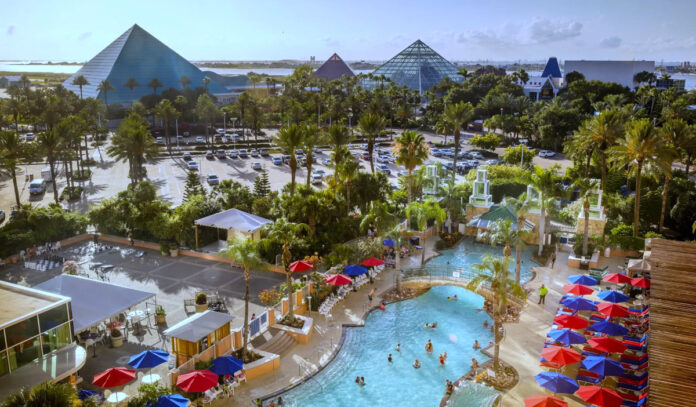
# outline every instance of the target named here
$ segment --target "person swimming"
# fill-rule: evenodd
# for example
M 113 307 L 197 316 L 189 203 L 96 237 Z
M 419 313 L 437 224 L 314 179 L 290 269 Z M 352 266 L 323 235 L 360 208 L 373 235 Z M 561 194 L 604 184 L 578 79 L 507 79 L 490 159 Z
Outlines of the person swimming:
M 417 369 L 418 369 L 422 366 L 421 365 L 418 359 L 415 359 L 414 364 L 413 362 L 413 367 Z
M 355 381 L 355 383 L 360 384 L 360 376 L 356 376 Z
M 401 348 L 400 343 L 398 343 L 396 347 L 396 351 L 399 352 L 400 352 Z
M 360 385 L 363 386 L 366 384 L 365 381 L 364 377 L 360 377 Z
M 445 352 L 447 351 L 443 352 L 443 356 L 445 361 L 447 360 L 447 352 Z
M 430 339 L 429 339 L 425 346 L 425 349 L 427 353 L 432 353 L 433 351 L 433 345 Z
M 388 362 L 390 362 L 391 364 L 392 360 L 392 354 L 390 354 L 392 353 L 388 354 Z
M 437 321 L 432 322 L 434 323 L 426 323 L 425 326 L 426 328 L 433 329 L 437 328 Z
M 473 346 L 474 349 L 477 350 L 481 348 L 481 346 L 478 340 L 475 340 Z
M 486 328 L 488 328 L 489 324 L 488 320 L 486 320 L 483 322 L 483 326 Z
M 439 360 L 441 365 L 444 365 L 445 363 L 445 359 L 442 353 L 439 356 Z

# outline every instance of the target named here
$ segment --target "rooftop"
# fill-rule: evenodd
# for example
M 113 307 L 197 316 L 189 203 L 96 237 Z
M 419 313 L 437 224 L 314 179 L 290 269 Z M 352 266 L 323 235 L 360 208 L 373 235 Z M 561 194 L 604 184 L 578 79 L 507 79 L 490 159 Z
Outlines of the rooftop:
M 185 340 L 191 342 L 197 342 L 211 333 L 233 320 L 234 316 L 227 314 L 209 310 L 195 314 L 164 331 L 163 334 L 167 336 Z
M 17 320 L 21 320 L 25 317 L 53 307 L 61 303 L 68 302 L 69 298 L 25 287 L 10 283 L 0 281 L 0 328 L 7 326 Z

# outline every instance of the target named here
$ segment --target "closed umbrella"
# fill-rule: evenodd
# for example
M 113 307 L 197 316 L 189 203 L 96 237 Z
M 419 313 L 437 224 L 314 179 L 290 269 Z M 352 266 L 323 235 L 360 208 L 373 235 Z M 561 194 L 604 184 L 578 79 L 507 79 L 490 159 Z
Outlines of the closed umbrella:
M 618 361 L 602 356 L 587 356 L 582 362 L 582 366 L 588 370 L 603 376 L 621 376 L 625 371 L 625 370 Z
M 550 395 L 536 395 L 524 399 L 525 407 L 568 407 L 568 403 L 554 396 Z
M 611 322 L 607 321 L 598 321 L 589 327 L 588 330 L 597 332 L 604 333 L 610 336 L 623 336 L 627 334 L 629 330 L 623 326 L 616 323 Z
M 637 287 L 646 288 L 650 288 L 650 279 L 645 277 L 640 277 L 638 278 L 632 278 L 630 282 L 632 286 Z
M 618 304 L 606 302 L 605 303 L 601 303 L 597 305 L 597 310 L 603 314 L 612 317 L 626 317 L 628 314 L 628 308 L 624 306 Z
M 598 285 L 598 281 L 593 278 L 587 275 L 583 274 L 579 274 L 577 275 L 570 275 L 568 278 L 569 281 L 574 284 L 592 285 Z
M 563 393 L 572 394 L 576 392 L 579 387 L 575 380 L 567 376 L 557 372 L 543 372 L 536 375 L 535 378 L 539 385 L 555 393 Z
M 243 369 L 243 362 L 235 357 L 227 355 L 219 357 L 213 360 L 212 365 L 210 368 L 211 371 L 218 375 L 232 375 L 238 371 Z
M 554 318 L 554 322 L 563 328 L 579 329 L 583 329 L 589 327 L 589 321 L 583 318 L 576 315 L 567 315 L 558 315 Z
M 565 306 L 569 308 L 581 311 L 582 310 L 596 310 L 596 305 L 591 301 L 583 297 L 579 297 L 573 296 L 574 297 L 569 297 L 563 300 L 562 303 Z
M 347 266 L 346 266 L 343 272 L 347 275 L 352 276 L 356 276 L 364 274 L 365 274 L 369 271 L 366 268 L 359 265 L 349 265 Z
M 605 301 L 608 301 L 614 303 L 619 303 L 628 301 L 630 298 L 626 295 L 620 292 L 611 290 L 612 291 L 603 291 L 598 294 L 598 297 Z
M 577 295 L 586 295 L 591 294 L 595 291 L 594 290 L 587 286 L 580 284 L 567 284 L 563 286 L 563 288 L 566 292 Z
M 365 266 L 372 267 L 383 265 L 386 263 L 382 260 L 374 257 L 371 257 L 360 263 Z
M 325 278 L 326 283 L 331 285 L 338 286 L 347 285 L 352 283 L 352 280 L 348 277 L 342 274 L 332 274 L 334 275 L 330 275 Z
M 217 375 L 209 370 L 196 370 L 189 373 L 181 375 L 177 378 L 177 386 L 183 390 L 189 393 L 195 392 L 200 393 L 204 392 L 209 389 L 216 386 L 218 382 L 218 375 Z
M 576 395 L 578 396 L 588 403 L 601 407 L 620 407 L 624 400 L 619 394 L 614 391 L 607 388 L 603 388 L 598 386 L 582 386 L 577 390 Z
M 604 275 L 602 278 L 603 280 L 608 282 L 620 284 L 624 284 L 630 282 L 631 278 L 626 275 L 619 273 L 611 273 Z
M 309 262 L 301 260 L 294 262 L 290 264 L 289 268 L 291 272 L 301 272 L 305 271 L 310 270 L 313 268 L 313 264 Z
M 105 370 L 105 371 L 94 376 L 93 384 L 102 388 L 109 388 L 121 386 L 135 379 L 136 371 L 134 370 L 119 367 L 117 368 L 112 368 Z
M 586 343 L 585 337 L 576 332 L 566 328 L 562 329 L 552 330 L 546 335 L 549 337 L 555 340 L 555 341 L 563 343 L 567 345 L 576 344 Z
M 630 259 L 628 263 L 627 270 L 633 272 L 640 272 L 651 271 L 651 266 L 650 264 L 647 260 L 643 259 Z
M 622 353 L 628 348 L 623 343 L 623 342 L 613 338 L 607 337 L 601 336 L 603 337 L 594 337 L 589 339 L 588 342 L 592 348 L 603 352 L 612 353 Z
M 570 364 L 579 362 L 581 358 L 580 353 L 567 347 L 551 346 L 553 347 L 544 348 L 541 353 L 541 356 L 548 361 L 563 366 Z
M 190 402 L 187 398 L 177 393 L 178 394 L 164 395 L 160 396 L 156 402 L 155 407 L 187 407 Z

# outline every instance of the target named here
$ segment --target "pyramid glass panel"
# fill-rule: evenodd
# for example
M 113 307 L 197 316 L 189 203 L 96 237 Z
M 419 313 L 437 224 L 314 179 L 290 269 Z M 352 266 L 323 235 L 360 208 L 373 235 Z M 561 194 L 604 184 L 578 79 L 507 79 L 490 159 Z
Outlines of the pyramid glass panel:
M 314 76 L 320 78 L 330 80 L 341 79 L 344 75 L 351 77 L 355 75 L 345 62 L 335 53 L 331 57 L 314 72 Z
M 374 71 L 373 75 L 378 76 L 383 75 L 400 85 L 405 85 L 414 90 L 418 90 L 422 93 L 426 91 L 447 77 L 454 81 L 460 82 L 463 78 L 459 75 L 456 66 L 441 56 L 431 48 L 421 41 L 417 40 L 412 44 Z

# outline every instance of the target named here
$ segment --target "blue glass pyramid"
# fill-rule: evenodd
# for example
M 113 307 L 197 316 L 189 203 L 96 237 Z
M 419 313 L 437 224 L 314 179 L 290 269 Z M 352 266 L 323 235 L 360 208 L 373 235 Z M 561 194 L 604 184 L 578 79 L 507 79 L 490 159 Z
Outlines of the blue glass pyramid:
M 550 57 L 545 67 L 541 76 L 542 78 L 545 77 L 558 78 L 562 78 L 560 67 L 558 61 L 556 57 Z
M 458 73 L 458 69 L 450 62 L 441 56 L 431 48 L 420 40 L 417 40 L 405 49 L 375 70 L 372 74 L 376 76 L 383 75 L 389 78 L 397 84 L 407 86 L 412 89 L 418 90 L 422 93 L 426 91 L 446 77 L 458 82 L 464 80 Z
M 108 80 L 115 89 L 108 92 L 108 103 L 127 103 L 140 99 L 143 95 L 153 94 L 153 89 L 146 86 L 153 78 L 157 78 L 164 86 L 158 89 L 158 93 L 169 88 L 182 89 L 180 78 L 185 74 L 191 81 L 190 88 L 204 86 L 203 81 L 205 74 L 195 66 L 136 24 L 131 27 L 64 82 L 63 86 L 79 95 L 79 87 L 72 84 L 75 77 L 82 75 L 88 80 L 89 85 L 83 86 L 83 97 L 103 98 L 103 94 L 96 89 L 102 80 Z M 215 81 L 211 81 L 207 87 L 211 93 L 226 93 L 225 89 Z M 123 85 L 132 77 L 141 85 L 131 90 Z

